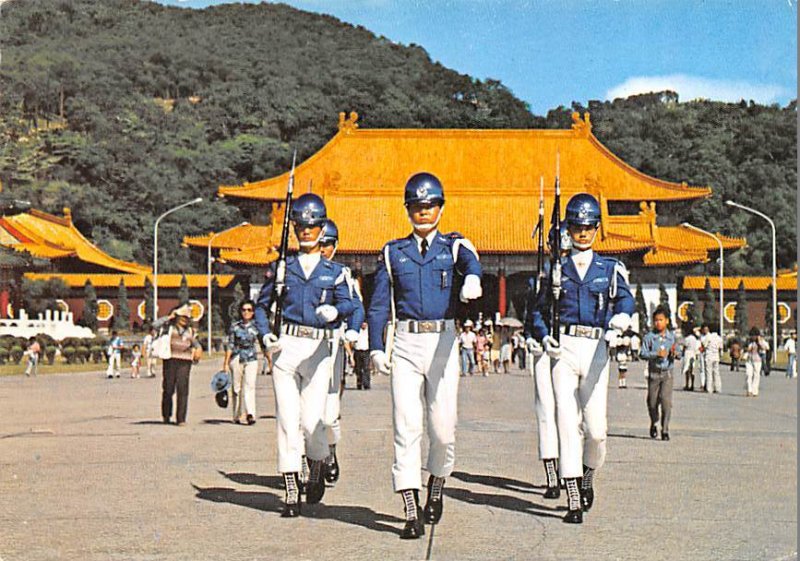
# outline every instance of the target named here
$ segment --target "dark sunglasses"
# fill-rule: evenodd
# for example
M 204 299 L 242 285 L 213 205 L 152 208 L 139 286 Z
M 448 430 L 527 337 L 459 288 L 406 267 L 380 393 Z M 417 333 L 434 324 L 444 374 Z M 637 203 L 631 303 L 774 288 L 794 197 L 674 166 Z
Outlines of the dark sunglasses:
M 249 308 L 243 308 L 242 307 L 241 312 L 254 312 L 254 310 L 255 309 L 247 307 Z

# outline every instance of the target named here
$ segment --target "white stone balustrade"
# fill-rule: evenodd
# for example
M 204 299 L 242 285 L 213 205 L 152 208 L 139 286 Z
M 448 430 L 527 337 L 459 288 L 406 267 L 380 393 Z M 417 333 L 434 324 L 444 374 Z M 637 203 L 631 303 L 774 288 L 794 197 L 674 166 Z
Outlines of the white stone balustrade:
M 0 336 L 7 335 L 28 338 L 41 334 L 46 334 L 58 341 L 69 337 L 86 338 L 96 337 L 90 328 L 74 325 L 72 312 L 67 312 L 46 310 L 44 314 L 38 314 L 38 319 L 31 319 L 25 310 L 19 310 L 19 318 L 12 318 L 0 319 Z

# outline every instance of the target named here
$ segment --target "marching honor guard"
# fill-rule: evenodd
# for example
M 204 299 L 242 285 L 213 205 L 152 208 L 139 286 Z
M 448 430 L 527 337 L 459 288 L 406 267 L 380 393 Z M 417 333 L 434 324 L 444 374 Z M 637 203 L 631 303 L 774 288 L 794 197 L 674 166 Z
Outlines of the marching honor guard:
M 539 459 L 543 462 L 546 478 L 546 489 L 543 496 L 548 499 L 556 499 L 560 497 L 560 490 L 558 470 L 559 446 L 555 398 L 553 386 L 550 356 L 544 353 L 541 344 L 533 337 L 535 329 L 532 321 L 533 313 L 526 313 L 524 332 L 527 347 L 533 356 L 534 396 L 534 409 L 537 419 Z M 540 278 L 538 290 L 532 278 L 529 284 L 528 299 L 525 310 L 532 310 L 538 297 L 538 292 L 546 288 Z M 571 239 L 565 226 L 561 228 L 561 245 L 562 255 L 568 254 L 571 246 Z M 555 248 L 553 237 L 555 231 L 553 228 L 549 237 L 549 248 Z
M 629 327 L 636 304 L 628 286 L 628 273 L 623 264 L 617 260 L 597 255 L 591 250 L 600 222 L 600 206 L 593 196 L 583 193 L 572 197 L 566 206 L 566 221 L 572 244 L 569 257 L 561 258 L 560 297 L 558 301 L 561 325 L 559 331 L 560 341 L 550 334 L 553 278 L 549 275 L 544 289 L 540 291 L 535 305 L 529 311 L 536 339 L 542 342 L 545 351 L 552 361 L 552 378 L 556 404 L 559 445 L 560 476 L 565 479 L 568 499 L 568 511 L 564 518 L 566 523 L 582 523 L 582 512 L 590 509 L 594 501 L 593 480 L 595 471 L 603 465 L 606 453 L 607 421 L 606 415 L 609 366 L 607 342 L 613 340 Z
M 286 490 L 283 517 L 295 517 L 300 515 L 300 499 L 297 474 L 301 469 L 304 439 L 310 468 L 306 499 L 309 504 L 318 503 L 324 494 L 323 464 L 330 451 L 323 422 L 334 357 L 335 331 L 342 319 L 351 314 L 355 308 L 342 265 L 323 259 L 320 250 L 322 227 L 327 217 L 324 203 L 318 195 L 308 193 L 300 196 L 291 206 L 290 216 L 300 247 L 299 255 L 286 259 L 285 283 L 282 299 L 283 319 L 279 338 L 270 331 L 268 316 L 272 304 L 277 265 L 273 265 L 268 271 L 257 302 L 256 313 L 256 326 L 267 350 L 275 353 L 273 379 L 276 404 L 278 454 L 278 471 L 283 474 Z
M 344 388 L 344 373 L 346 354 L 345 344 L 353 344 L 358 339 L 360 330 L 365 317 L 365 313 L 360 292 L 357 283 L 353 280 L 349 267 L 344 267 L 345 278 L 348 284 L 355 307 L 353 313 L 349 315 L 339 328 L 337 336 L 336 355 L 333 365 L 333 374 L 330 384 L 327 397 L 324 423 L 330 452 L 325 462 L 325 471 L 324 475 L 326 482 L 333 485 L 338 481 L 340 474 L 340 469 L 336 452 L 336 447 L 341 438 L 341 398 Z M 338 229 L 334 221 L 328 219 L 324 224 L 320 240 L 321 252 L 324 259 L 332 260 L 336 252 L 339 239 Z
M 464 303 L 482 297 L 481 269 L 475 247 L 458 233 L 441 234 L 437 228 L 445 202 L 443 187 L 436 177 L 428 173 L 418 173 L 410 178 L 405 187 L 405 205 L 413 230 L 407 237 L 391 241 L 385 245 L 380 256 L 375 278 L 374 291 L 367 317 L 371 357 L 376 368 L 384 373 L 391 373 L 394 437 L 393 489 L 402 495 L 406 522 L 400 538 L 415 539 L 424 534 L 423 520 L 431 524 L 438 523 L 443 512 L 442 492 L 446 478 L 454 469 L 459 371 L 459 353 L 454 318 L 457 297 Z M 419 505 L 419 491 L 421 487 L 421 449 L 424 413 L 428 412 L 428 434 L 430 442 L 427 467 L 429 473 L 427 501 L 423 512 Z M 383 333 L 389 322 L 394 329 L 392 350 L 385 348 Z

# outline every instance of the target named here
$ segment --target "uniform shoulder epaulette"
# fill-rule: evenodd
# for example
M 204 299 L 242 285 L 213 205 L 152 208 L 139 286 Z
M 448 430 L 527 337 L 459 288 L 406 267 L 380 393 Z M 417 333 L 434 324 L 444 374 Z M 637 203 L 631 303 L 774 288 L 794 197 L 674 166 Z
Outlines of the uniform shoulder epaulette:
M 452 240 L 460 239 L 464 239 L 466 237 L 462 234 L 454 231 L 443 235 L 446 238 Z

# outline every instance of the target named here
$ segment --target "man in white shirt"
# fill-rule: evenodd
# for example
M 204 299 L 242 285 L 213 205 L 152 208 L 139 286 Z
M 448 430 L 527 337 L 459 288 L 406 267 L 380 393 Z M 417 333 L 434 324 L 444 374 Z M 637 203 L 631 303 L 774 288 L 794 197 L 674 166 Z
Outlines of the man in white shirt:
M 788 356 L 788 363 L 786 373 L 786 378 L 797 378 L 796 344 L 797 334 L 796 332 L 792 332 L 790 336 L 785 343 L 784 348 L 787 352 Z
M 459 337 L 459 341 L 461 357 L 461 376 L 472 375 L 475 362 L 475 357 L 474 355 L 476 343 L 476 335 L 472 330 L 473 322 L 467 318 L 463 325 L 463 330 Z
M 720 355 L 723 347 L 723 342 L 719 334 L 710 330 L 710 326 L 706 325 L 703 328 L 703 334 L 701 338 L 701 342 L 705 350 L 705 357 L 707 393 L 721 393 L 720 359 Z
M 682 370 L 685 380 L 684 391 L 693 391 L 695 378 L 694 370 L 696 362 L 700 344 L 694 333 L 690 332 L 683 342 L 683 359 Z

